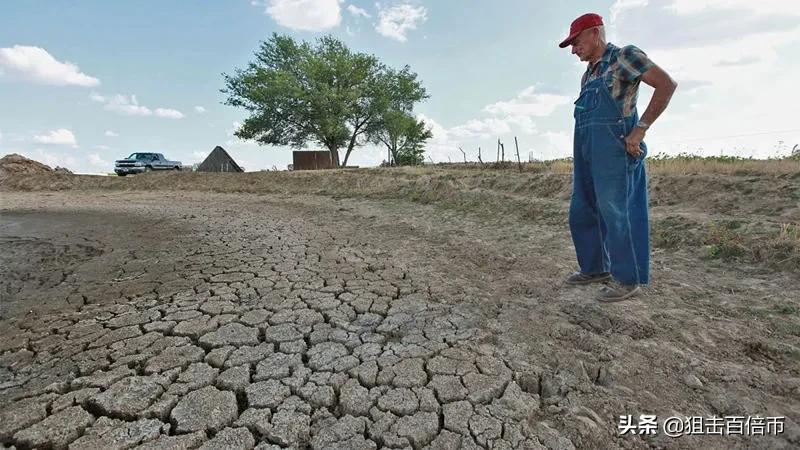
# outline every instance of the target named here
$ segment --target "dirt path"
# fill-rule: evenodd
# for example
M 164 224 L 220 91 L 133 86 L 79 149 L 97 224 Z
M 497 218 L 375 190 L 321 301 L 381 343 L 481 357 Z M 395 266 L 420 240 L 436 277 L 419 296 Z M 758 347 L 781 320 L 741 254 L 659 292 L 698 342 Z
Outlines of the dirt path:
M 559 280 L 575 266 L 567 229 L 560 224 L 483 218 L 403 201 L 370 201 L 311 196 L 74 191 L 66 193 L 4 193 L 0 202 L 0 250 L 3 300 L 0 306 L 0 443 L 22 447 L 198 447 L 393 448 L 791 448 L 800 445 L 800 328 L 797 274 L 702 261 L 678 251 L 653 253 L 654 283 L 640 300 L 602 307 L 592 301 L 593 288 L 564 288 Z M 672 416 L 786 416 L 785 431 L 779 437 L 699 436 L 617 436 L 619 415 Z M 655 209 L 656 217 L 677 211 Z

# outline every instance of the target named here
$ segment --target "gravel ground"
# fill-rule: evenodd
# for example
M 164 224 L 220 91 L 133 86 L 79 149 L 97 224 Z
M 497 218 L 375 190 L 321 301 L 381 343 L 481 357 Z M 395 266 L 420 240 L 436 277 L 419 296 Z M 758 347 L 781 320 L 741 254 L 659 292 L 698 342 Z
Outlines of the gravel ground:
M 567 229 L 556 225 L 481 220 L 476 216 L 403 201 L 336 199 L 330 197 L 215 193 L 70 191 L 51 193 L 3 192 L 0 207 L 0 444 L 22 448 L 297 448 L 362 449 L 393 448 L 796 448 L 800 443 L 799 319 L 785 307 L 797 305 L 798 274 L 700 263 L 677 253 L 654 253 L 654 284 L 637 300 L 604 307 L 592 301 L 594 288 L 565 288 L 559 281 L 575 264 Z M 672 416 L 753 415 L 786 417 L 785 432 L 778 436 L 618 436 L 619 415 Z

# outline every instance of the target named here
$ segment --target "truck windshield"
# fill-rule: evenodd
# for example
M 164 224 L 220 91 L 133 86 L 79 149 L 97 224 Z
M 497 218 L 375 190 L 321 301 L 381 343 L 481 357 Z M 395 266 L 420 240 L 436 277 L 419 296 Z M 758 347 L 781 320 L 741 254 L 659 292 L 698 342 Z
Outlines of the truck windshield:
M 126 159 L 141 160 L 148 160 L 152 159 L 153 154 L 149 153 L 133 153 Z

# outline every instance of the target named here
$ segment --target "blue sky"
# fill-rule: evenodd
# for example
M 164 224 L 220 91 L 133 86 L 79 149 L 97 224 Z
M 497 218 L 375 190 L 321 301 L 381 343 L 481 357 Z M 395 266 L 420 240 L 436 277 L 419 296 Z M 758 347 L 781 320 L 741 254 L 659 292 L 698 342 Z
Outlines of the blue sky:
M 160 151 L 187 164 L 198 162 L 216 145 L 223 145 L 246 170 L 285 168 L 292 158 L 288 148 L 262 147 L 235 139 L 231 132 L 245 116 L 243 111 L 222 105 L 223 74 L 247 64 L 260 42 L 276 31 L 309 41 L 330 32 L 355 50 L 374 54 L 395 68 L 408 64 L 419 74 L 431 97 L 416 110 L 433 127 L 434 137 L 426 150 L 433 161 L 461 160 L 460 145 L 474 161 L 479 145 L 486 160 L 493 156 L 498 137 L 505 143 L 507 155 L 517 135 L 523 159 L 567 156 L 571 153 L 572 105 L 584 66 L 557 45 L 575 16 L 592 10 L 604 16 L 611 42 L 637 45 L 680 82 L 673 104 L 647 135 L 652 153 L 692 152 L 765 157 L 800 144 L 796 79 L 800 67 L 800 17 L 795 0 L 596 0 L 575 2 L 515 0 L 345 1 L 331 0 L 117 1 L 43 1 L 3 0 L 0 13 L 0 154 L 20 153 L 46 163 L 86 173 L 110 172 L 114 160 L 135 151 Z M 363 166 L 378 165 L 386 152 L 376 146 L 356 149 L 349 163 Z M 644 109 L 652 91 L 642 88 L 640 112 Z

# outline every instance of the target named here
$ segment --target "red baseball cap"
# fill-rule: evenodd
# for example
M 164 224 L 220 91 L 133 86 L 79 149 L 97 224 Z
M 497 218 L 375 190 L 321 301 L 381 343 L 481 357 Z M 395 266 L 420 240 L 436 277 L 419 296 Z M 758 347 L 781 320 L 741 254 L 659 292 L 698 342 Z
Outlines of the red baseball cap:
M 570 33 L 568 37 L 558 45 L 560 48 L 564 48 L 571 44 L 575 37 L 583 31 L 587 29 L 603 25 L 603 21 L 600 15 L 593 13 L 588 13 L 579 17 L 573 21 L 570 27 Z

